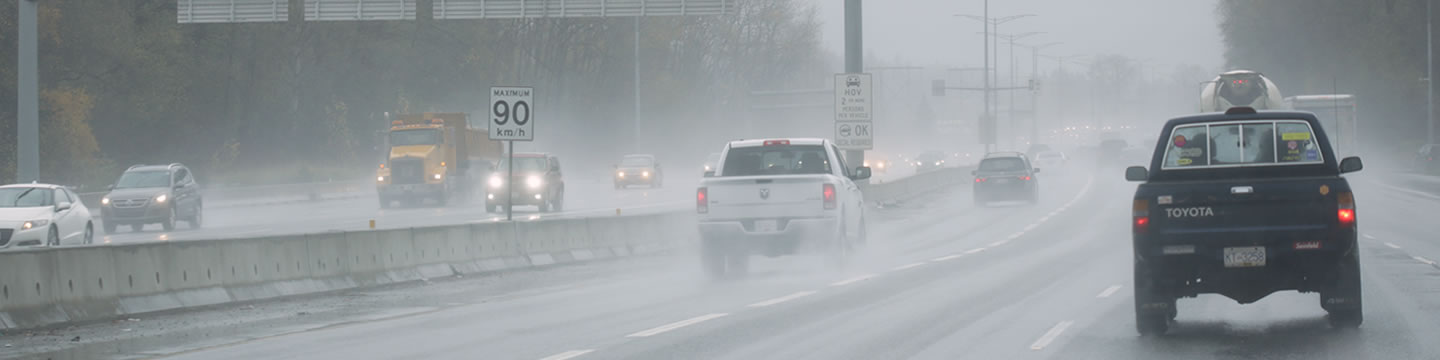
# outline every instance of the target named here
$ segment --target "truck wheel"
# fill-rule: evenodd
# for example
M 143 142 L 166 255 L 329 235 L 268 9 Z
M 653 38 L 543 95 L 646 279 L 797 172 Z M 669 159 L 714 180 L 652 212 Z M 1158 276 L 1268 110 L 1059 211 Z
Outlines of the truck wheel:
M 702 238 L 701 243 L 701 261 L 702 269 L 707 277 L 712 281 L 724 279 L 726 270 L 726 252 L 723 244 L 715 240 Z
M 826 244 L 827 250 L 827 261 L 833 268 L 842 269 L 847 266 L 851 250 L 851 245 L 845 230 L 847 225 L 841 224 L 835 238 L 831 240 L 829 244 Z
M 1321 306 L 1329 313 L 1328 320 L 1332 327 L 1339 328 L 1358 328 L 1363 321 L 1362 300 L 1360 273 L 1358 254 L 1358 247 L 1353 249 L 1339 265 L 1339 274 L 1335 286 L 1330 290 L 1321 292 Z
M 1148 270 L 1138 263 L 1135 266 L 1134 282 L 1135 320 L 1138 333 L 1143 336 L 1157 336 L 1165 334 L 1168 330 L 1169 323 L 1178 313 L 1175 307 L 1176 299 L 1157 290 L 1153 281 L 1149 276 Z
M 168 216 L 161 224 L 164 230 L 168 232 L 174 230 L 176 226 L 176 210 L 172 207 L 169 212 Z
M 543 199 L 537 206 L 539 212 L 544 213 L 550 212 L 550 204 L 551 200 L 547 199 Z
M 103 221 L 103 228 L 106 234 L 114 234 L 118 229 L 118 225 L 112 222 L 108 221 Z
M 188 223 L 190 229 L 201 229 L 203 222 L 203 204 L 197 204 L 193 214 L 189 220 Z

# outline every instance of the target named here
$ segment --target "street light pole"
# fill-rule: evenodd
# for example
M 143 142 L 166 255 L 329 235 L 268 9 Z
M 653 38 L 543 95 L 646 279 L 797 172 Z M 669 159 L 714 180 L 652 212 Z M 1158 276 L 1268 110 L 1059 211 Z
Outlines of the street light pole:
M 20 0 L 18 6 L 18 77 L 17 92 L 18 102 L 17 106 L 16 151 L 17 157 L 15 179 L 16 184 L 39 181 L 38 73 L 37 16 L 38 0 Z
M 1030 141 L 1033 143 L 1039 143 L 1038 123 L 1040 118 L 1038 115 L 1038 90 L 1032 88 L 1031 93 L 1031 102 Z M 1020 45 L 1032 49 L 1032 65 L 1031 82 L 1039 80 L 1038 66 L 1039 58 L 1039 51 L 1044 48 L 1062 44 L 1062 42 L 1053 42 L 1040 45 L 1032 46 Z
M 1022 18 L 1036 16 L 1032 14 L 1023 14 L 991 19 L 988 15 L 988 0 L 985 1 L 983 16 L 979 16 L 963 14 L 956 14 L 955 17 L 963 17 L 982 22 L 984 30 L 982 32 L 985 36 L 984 51 L 985 71 L 984 75 L 985 81 L 984 91 L 985 97 L 985 113 L 982 118 L 988 121 L 994 117 L 994 113 L 998 112 L 998 94 L 992 95 L 994 91 L 994 86 L 998 86 L 998 70 L 992 71 L 991 65 L 992 59 L 996 69 L 998 69 L 998 39 L 995 43 L 995 50 L 992 54 L 990 40 L 992 33 L 991 29 L 992 25 L 995 30 L 993 34 L 998 34 L 998 25 L 1004 23 Z M 986 144 L 989 151 L 992 144 Z
M 1427 79 L 1429 80 L 1427 84 L 1427 128 L 1428 140 L 1427 144 L 1432 144 L 1436 143 L 1435 123 L 1435 118 L 1434 114 L 1435 110 L 1434 102 L 1436 83 L 1434 76 L 1435 64 L 1433 56 L 1433 49 L 1434 45 L 1432 24 L 1434 15 L 1433 8 L 1433 4 L 1434 0 L 1426 0 L 1427 10 L 1427 20 L 1426 24 L 1427 32 Z

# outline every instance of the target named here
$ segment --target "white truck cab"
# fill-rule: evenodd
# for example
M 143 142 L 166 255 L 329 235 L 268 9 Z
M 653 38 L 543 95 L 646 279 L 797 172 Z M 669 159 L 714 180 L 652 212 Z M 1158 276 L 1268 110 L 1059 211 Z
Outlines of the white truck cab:
M 746 272 L 750 254 L 761 254 L 772 257 L 813 251 L 842 256 L 865 239 L 864 203 L 863 194 L 855 181 L 870 178 L 869 167 L 854 167 L 846 162 L 840 150 L 830 140 L 810 138 L 747 140 L 732 141 L 725 146 L 712 176 L 702 179 L 696 193 L 698 224 L 702 242 L 702 259 L 706 272 L 713 277 Z

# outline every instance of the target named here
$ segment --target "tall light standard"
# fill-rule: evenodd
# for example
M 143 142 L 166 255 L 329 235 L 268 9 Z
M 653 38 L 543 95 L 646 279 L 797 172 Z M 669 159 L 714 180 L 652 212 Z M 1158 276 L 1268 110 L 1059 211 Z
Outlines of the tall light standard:
M 998 104 L 992 103 L 992 99 L 998 99 L 991 96 L 992 88 L 992 76 L 995 76 L 993 83 L 998 83 L 998 72 L 991 73 L 990 66 L 992 59 L 989 40 L 992 26 L 998 34 L 998 25 L 1011 21 L 1026 17 L 1037 16 L 1033 14 L 1022 14 L 996 18 L 990 18 L 988 15 L 988 0 L 985 3 L 984 12 L 982 16 L 963 14 L 956 14 L 952 16 L 980 21 L 983 25 L 985 37 L 984 51 L 985 69 L 985 84 L 984 88 L 985 100 L 985 111 L 984 118 L 988 120 L 993 118 L 992 108 L 998 108 Z M 997 49 L 993 56 L 998 56 L 998 42 Z M 998 67 L 998 58 L 995 58 L 996 67 Z
M 1015 41 L 1024 38 L 1041 34 L 1045 32 L 1030 32 L 1018 34 L 1002 34 L 998 33 L 990 34 L 998 39 L 1008 40 L 1009 46 L 1009 53 L 1011 66 L 1009 67 L 1010 73 L 1010 87 L 1014 87 L 1016 82 L 1016 78 L 1014 51 Z M 1009 117 L 1010 131 L 1015 132 L 1015 112 L 1014 95 L 1013 88 L 1009 94 Z M 1011 136 L 1011 142 L 1014 143 L 1014 136 Z
M 1039 142 L 1038 124 L 1039 120 L 1038 111 L 1038 89 L 1032 89 L 1031 96 L 1030 142 L 1035 143 Z M 1041 49 L 1062 44 L 1064 42 L 1051 42 L 1041 45 L 1029 46 L 1021 44 L 1022 47 L 1029 48 L 1032 52 L 1032 65 L 1031 82 L 1038 81 L 1039 77 L 1038 69 L 1039 53 Z

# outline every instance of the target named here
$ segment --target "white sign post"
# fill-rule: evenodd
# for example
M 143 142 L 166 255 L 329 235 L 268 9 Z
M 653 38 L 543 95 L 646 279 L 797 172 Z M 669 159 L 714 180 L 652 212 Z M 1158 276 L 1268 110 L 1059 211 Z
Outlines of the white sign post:
M 843 73 L 835 75 L 835 127 L 836 131 L 835 140 L 837 147 L 846 150 L 868 150 L 873 149 L 873 113 L 872 78 L 870 73 Z
M 504 183 L 504 188 L 506 199 L 506 216 L 507 222 L 513 220 L 514 153 L 514 141 L 534 141 L 533 100 L 533 87 L 492 87 L 489 117 L 489 139 L 494 140 L 509 141 L 509 147 L 507 165 L 507 173 Z

